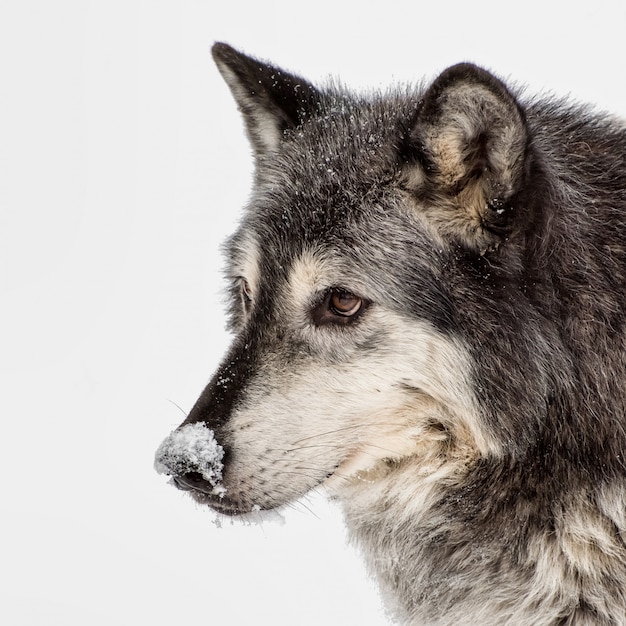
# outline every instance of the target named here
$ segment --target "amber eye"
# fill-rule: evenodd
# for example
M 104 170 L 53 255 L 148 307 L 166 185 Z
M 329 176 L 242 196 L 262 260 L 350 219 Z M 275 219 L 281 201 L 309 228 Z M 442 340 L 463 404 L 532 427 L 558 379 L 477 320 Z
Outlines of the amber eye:
M 369 301 L 358 296 L 344 289 L 338 288 L 331 288 L 324 295 L 314 306 L 311 312 L 313 323 L 318 326 L 325 325 L 348 325 L 357 320 L 366 308 L 370 305 Z
M 362 299 L 355 295 L 344 290 L 333 290 L 330 295 L 329 302 L 329 307 L 332 313 L 339 316 L 346 317 L 351 317 L 357 314 L 360 310 L 363 304 Z

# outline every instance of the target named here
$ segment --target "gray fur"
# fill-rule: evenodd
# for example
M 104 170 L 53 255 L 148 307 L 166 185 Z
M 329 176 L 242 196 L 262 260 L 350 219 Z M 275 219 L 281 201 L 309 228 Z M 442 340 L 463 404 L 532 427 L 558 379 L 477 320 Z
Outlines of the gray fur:
M 429 86 L 358 97 L 337 86 L 318 89 L 297 77 L 216 43 L 213 55 L 241 110 L 256 156 L 255 188 L 240 227 L 227 245 L 233 347 L 184 423 L 205 422 L 224 450 L 221 494 L 194 472 L 173 479 L 196 499 L 230 515 L 279 507 L 322 485 L 343 506 L 346 524 L 399 621 L 406 624 L 607 625 L 626 624 L 626 245 L 626 130 L 612 118 L 564 101 L 522 99 L 489 73 L 466 63 L 449 69 Z

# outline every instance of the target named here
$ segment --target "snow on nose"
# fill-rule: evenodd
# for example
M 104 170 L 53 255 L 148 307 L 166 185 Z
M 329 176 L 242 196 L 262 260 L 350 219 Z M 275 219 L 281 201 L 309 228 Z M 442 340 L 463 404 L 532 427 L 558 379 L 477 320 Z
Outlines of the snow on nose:
M 211 494 L 222 496 L 226 490 L 221 483 L 223 466 L 222 460 L 224 455 L 223 447 L 216 441 L 213 431 L 202 422 L 186 424 L 172 432 L 161 444 L 156 452 L 154 466 L 157 473 L 171 476 L 175 479 L 191 475 L 200 476 L 211 488 Z

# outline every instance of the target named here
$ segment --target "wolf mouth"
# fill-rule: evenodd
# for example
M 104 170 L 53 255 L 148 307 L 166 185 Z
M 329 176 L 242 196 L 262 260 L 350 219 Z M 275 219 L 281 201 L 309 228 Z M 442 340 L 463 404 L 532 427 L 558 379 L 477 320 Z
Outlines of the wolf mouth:
M 230 516 L 240 516 L 255 512 L 276 510 L 301 498 L 321 487 L 325 487 L 330 481 L 339 480 L 344 480 L 345 476 L 338 476 L 337 472 L 346 462 L 339 464 L 322 479 L 301 494 L 287 501 L 268 504 L 263 504 L 252 499 L 240 501 L 233 500 L 229 495 L 228 489 L 207 489 L 209 487 L 199 474 L 190 473 L 183 476 L 172 476 L 170 483 L 181 491 L 188 493 L 193 500 L 199 504 L 207 506 L 218 513 Z
M 213 490 L 209 491 L 203 486 L 204 482 L 201 476 L 195 473 L 191 473 L 181 476 L 173 476 L 170 482 L 178 489 L 187 493 L 199 504 L 206 505 L 219 512 L 231 515 L 235 515 L 249 512 L 238 505 L 228 502 L 224 495 L 223 490 L 218 493 Z

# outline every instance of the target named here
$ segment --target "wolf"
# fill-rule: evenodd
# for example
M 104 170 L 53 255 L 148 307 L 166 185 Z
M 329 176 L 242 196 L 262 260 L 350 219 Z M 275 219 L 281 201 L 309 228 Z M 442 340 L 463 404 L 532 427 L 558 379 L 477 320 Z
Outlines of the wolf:
M 530 95 L 471 63 L 455 64 L 428 83 L 355 94 L 333 80 L 320 88 L 296 75 L 217 42 L 212 55 L 241 112 L 255 158 L 254 186 L 241 223 L 225 247 L 232 347 L 182 425 L 164 441 L 157 454 L 157 468 L 198 501 L 230 516 L 280 507 L 321 488 L 340 504 L 348 530 L 398 622 L 411 625 L 626 625 L 626 126 L 617 118 L 567 100 Z

